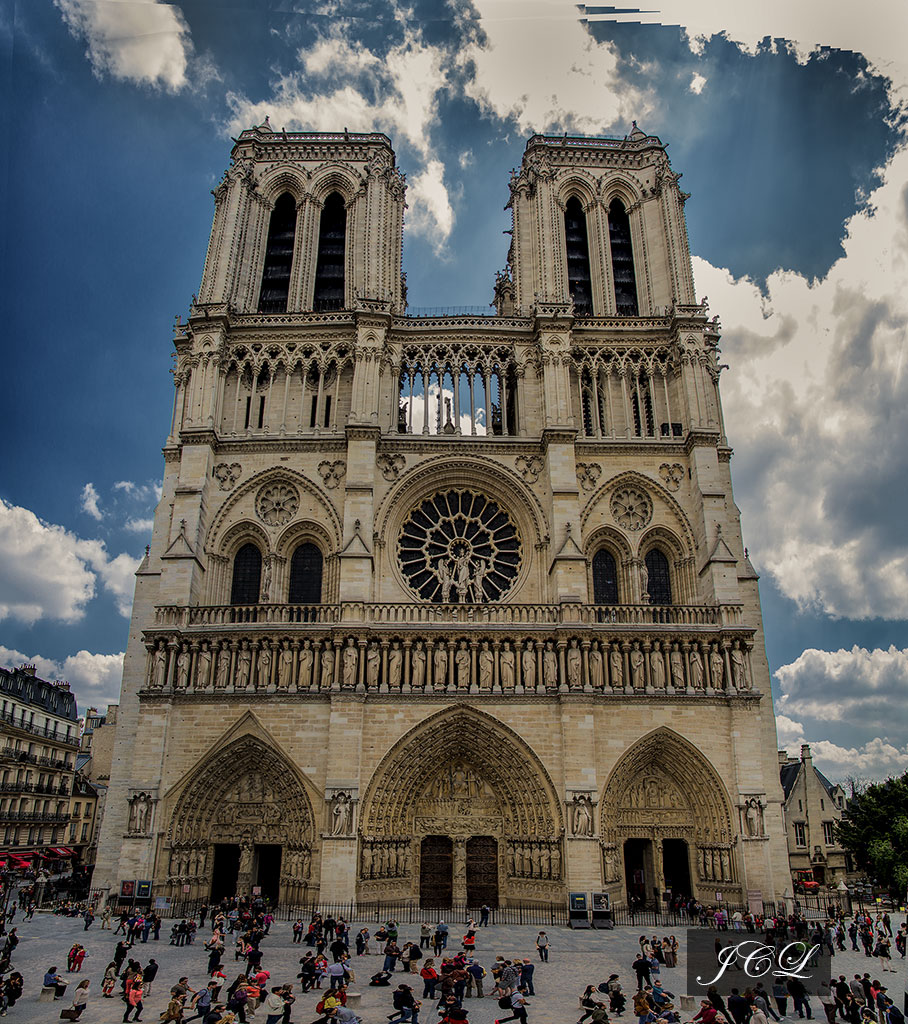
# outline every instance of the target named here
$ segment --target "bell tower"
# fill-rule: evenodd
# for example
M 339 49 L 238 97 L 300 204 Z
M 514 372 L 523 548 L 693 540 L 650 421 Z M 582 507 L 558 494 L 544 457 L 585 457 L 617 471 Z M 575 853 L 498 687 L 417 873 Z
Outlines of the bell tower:
M 677 186 L 681 175 L 672 173 L 664 146 L 658 138 L 645 135 L 635 124 L 632 133 L 623 139 L 564 138 L 535 135 L 528 142 L 521 168 L 510 181 L 513 239 L 509 260 L 513 271 L 516 307 L 527 310 L 536 302 L 573 302 L 575 315 L 583 317 L 624 316 L 652 316 L 670 306 L 696 303 L 683 208 L 687 196 Z
M 199 303 L 228 303 L 235 312 L 276 314 L 351 309 L 356 299 L 386 302 L 392 312 L 404 312 L 401 270 L 405 178 L 397 169 L 389 139 L 384 134 L 275 132 L 267 121 L 240 134 L 231 153 L 231 164 L 214 193 L 216 207 L 199 296 Z

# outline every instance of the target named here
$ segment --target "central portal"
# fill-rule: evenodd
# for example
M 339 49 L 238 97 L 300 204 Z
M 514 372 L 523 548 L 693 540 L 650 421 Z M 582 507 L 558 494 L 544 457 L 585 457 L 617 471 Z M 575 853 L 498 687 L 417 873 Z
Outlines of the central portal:
M 453 902 L 453 842 L 448 836 L 427 836 L 422 840 L 420 858 L 420 905 L 424 907 L 436 907 L 449 908 Z
M 495 838 L 488 836 L 477 836 L 469 839 L 466 844 L 466 889 L 468 906 L 474 908 L 485 904 L 494 909 L 498 907 L 499 890 L 498 883 L 498 843 Z

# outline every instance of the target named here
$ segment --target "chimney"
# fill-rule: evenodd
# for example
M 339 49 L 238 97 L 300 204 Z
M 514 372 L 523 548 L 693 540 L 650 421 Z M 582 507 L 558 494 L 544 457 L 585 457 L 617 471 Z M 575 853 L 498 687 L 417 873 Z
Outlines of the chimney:
M 807 744 L 801 744 L 801 760 L 804 762 L 812 762 L 810 746 Z
M 36 676 L 36 664 L 24 664 L 20 666 L 20 672 L 24 675 L 32 677 Z
M 778 759 L 780 767 L 785 765 L 788 761 L 788 757 L 787 750 L 779 749 L 778 752 Z

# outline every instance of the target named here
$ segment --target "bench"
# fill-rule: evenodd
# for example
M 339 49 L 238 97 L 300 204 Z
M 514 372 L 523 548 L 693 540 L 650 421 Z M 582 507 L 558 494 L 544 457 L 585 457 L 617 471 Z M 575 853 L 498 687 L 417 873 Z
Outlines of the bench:
M 352 1009 L 359 1008 L 362 996 L 361 992 L 352 992 L 348 991 L 346 994 L 346 1006 Z
M 56 985 L 50 986 L 43 986 L 37 1001 L 44 1002 L 54 1001 L 56 997 Z

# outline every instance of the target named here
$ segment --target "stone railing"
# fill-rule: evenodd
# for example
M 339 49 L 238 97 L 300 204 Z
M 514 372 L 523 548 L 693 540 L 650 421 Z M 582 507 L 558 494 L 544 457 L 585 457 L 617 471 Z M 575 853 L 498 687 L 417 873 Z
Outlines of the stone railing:
M 371 625 L 409 625 L 438 624 L 498 626 L 556 625 L 601 625 L 609 628 L 649 626 L 738 626 L 743 622 L 741 605 L 736 604 L 714 605 L 659 605 L 517 604 L 507 603 L 473 604 L 393 603 L 345 602 L 341 604 L 300 605 L 276 604 L 196 606 L 160 606 L 156 608 L 155 625 L 181 628 L 246 625 L 332 625 L 344 623 Z
M 494 606 L 497 610 L 539 607 L 538 618 L 493 620 L 481 618 L 397 619 L 388 613 L 407 608 L 466 615 L 471 606 L 353 605 L 333 606 L 338 613 L 331 626 L 311 619 L 263 620 L 241 607 L 232 610 L 241 614 L 235 621 L 197 624 L 193 616 L 213 609 L 183 609 L 184 622 L 165 622 L 144 634 L 148 652 L 146 692 L 283 694 L 346 691 L 381 694 L 557 694 L 564 693 L 725 695 L 751 690 L 753 677 L 750 654 L 754 629 L 723 621 L 723 608 L 686 609 L 686 617 L 665 623 L 654 607 L 623 608 L 625 620 L 649 615 L 643 622 L 618 621 L 617 610 L 586 606 L 546 607 L 554 621 L 543 621 L 541 606 Z M 729 618 L 740 616 L 738 606 L 728 606 Z M 159 609 L 165 619 L 175 614 L 175 609 Z M 280 606 L 255 606 L 260 609 L 280 611 Z M 303 620 L 305 628 L 288 628 Z

